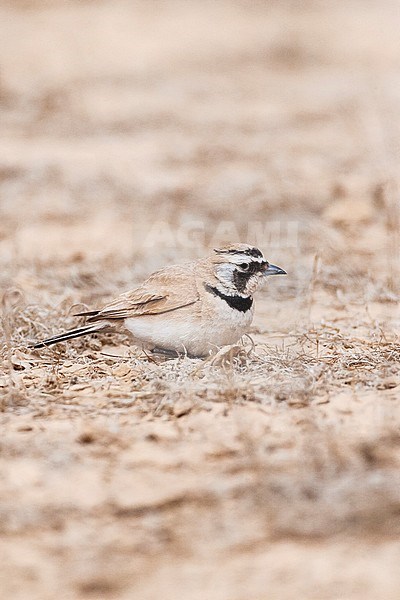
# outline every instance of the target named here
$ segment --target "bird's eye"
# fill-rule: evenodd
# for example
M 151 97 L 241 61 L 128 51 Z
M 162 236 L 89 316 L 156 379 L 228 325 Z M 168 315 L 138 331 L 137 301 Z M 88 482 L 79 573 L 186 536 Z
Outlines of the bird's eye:
M 239 267 L 243 270 L 245 271 L 249 270 L 250 265 L 248 264 L 250 263 L 241 263 L 240 265 L 239 263 Z

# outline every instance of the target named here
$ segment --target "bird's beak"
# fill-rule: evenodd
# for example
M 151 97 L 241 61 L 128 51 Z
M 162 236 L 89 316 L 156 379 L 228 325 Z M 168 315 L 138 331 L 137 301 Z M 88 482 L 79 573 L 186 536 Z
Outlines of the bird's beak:
M 266 269 L 265 268 L 264 274 L 265 276 L 276 275 L 284 275 L 288 274 L 281 268 L 275 265 L 271 264 L 270 263 Z

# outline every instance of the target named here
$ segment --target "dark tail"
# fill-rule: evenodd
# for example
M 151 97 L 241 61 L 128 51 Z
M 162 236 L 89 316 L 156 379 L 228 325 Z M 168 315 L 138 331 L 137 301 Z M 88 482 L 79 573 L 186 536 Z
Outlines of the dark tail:
M 98 323 L 85 326 L 61 333 L 52 337 L 46 339 L 35 344 L 31 347 L 36 349 L 41 348 L 72 339 L 79 337 L 97 332 L 101 330 L 107 329 L 109 327 L 108 323 Z

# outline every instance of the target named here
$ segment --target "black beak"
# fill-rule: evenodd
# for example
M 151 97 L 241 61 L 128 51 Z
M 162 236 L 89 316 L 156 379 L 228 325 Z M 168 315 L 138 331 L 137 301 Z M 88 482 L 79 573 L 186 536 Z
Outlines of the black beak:
M 288 274 L 281 268 L 275 265 L 271 264 L 270 263 L 266 269 L 265 268 L 264 274 L 265 276 L 274 275 L 284 275 Z

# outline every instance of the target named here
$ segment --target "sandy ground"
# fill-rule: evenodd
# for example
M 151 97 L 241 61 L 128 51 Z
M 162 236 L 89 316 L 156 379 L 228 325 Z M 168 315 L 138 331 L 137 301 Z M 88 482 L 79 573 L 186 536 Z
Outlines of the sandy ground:
M 3 295 L 0 388 L 0 597 L 9 600 L 85 599 L 242 600 L 386 600 L 399 598 L 400 563 L 399 230 L 398 145 L 400 130 L 400 18 L 397 1 L 316 2 L 72 1 L 3 1 L 0 5 L 0 284 Z M 259 296 L 251 337 L 219 361 L 151 360 L 124 337 L 105 335 L 40 351 L 28 350 L 28 343 L 77 323 L 71 315 L 79 305 L 94 307 L 134 285 L 159 266 L 201 255 L 226 238 L 260 244 L 270 260 L 288 270 L 288 278 L 275 278 Z

